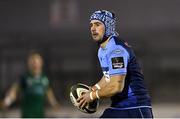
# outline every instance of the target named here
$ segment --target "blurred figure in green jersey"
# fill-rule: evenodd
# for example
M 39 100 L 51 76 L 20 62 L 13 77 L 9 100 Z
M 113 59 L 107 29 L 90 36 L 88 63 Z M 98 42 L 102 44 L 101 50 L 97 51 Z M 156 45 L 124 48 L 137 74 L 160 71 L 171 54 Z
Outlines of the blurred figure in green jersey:
M 8 108 L 17 98 L 18 93 L 20 93 L 21 97 L 21 117 L 26 118 L 30 117 L 41 118 L 45 116 L 45 103 L 46 97 L 47 97 L 50 103 L 56 110 L 59 109 L 59 104 L 56 99 L 54 95 L 52 90 L 49 85 L 49 81 L 47 77 L 43 72 L 43 60 L 42 56 L 38 53 L 34 52 L 29 55 L 27 63 L 28 67 L 28 71 L 23 75 L 22 76 L 19 82 L 14 83 L 6 95 L 2 103 L 1 101 L 1 106 L 4 108 Z

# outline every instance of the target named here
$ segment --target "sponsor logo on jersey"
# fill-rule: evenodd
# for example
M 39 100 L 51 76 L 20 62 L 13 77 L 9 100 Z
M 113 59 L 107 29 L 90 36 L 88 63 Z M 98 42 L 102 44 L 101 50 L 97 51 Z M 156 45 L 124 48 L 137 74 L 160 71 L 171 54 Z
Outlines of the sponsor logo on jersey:
M 124 52 L 124 50 L 118 49 L 116 50 L 114 50 L 110 53 L 113 54 L 123 54 Z
M 112 64 L 112 68 L 115 69 L 119 69 L 124 68 L 124 61 L 123 57 L 115 57 L 111 59 Z

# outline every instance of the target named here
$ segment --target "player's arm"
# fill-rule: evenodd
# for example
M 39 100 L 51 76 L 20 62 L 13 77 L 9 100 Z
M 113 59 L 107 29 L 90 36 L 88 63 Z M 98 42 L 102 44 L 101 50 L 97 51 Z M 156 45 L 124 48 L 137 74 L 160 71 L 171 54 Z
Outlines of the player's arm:
M 114 75 L 110 77 L 110 82 L 106 82 L 105 80 L 103 87 L 102 85 L 101 89 L 94 90 L 87 93 L 87 95 L 84 95 L 79 98 L 78 98 L 77 102 L 79 102 L 79 106 L 82 108 L 83 107 L 88 103 L 86 102 L 91 102 L 96 99 L 105 98 L 110 97 L 118 93 L 122 92 L 123 88 L 124 88 L 125 80 L 126 75 Z
M 58 109 L 59 108 L 59 104 L 55 97 L 54 93 L 53 92 L 52 88 L 48 88 L 47 93 L 47 97 L 50 104 L 53 108 Z
M 100 87 L 100 89 L 91 93 L 91 97 L 94 98 L 99 98 L 110 97 L 118 93 L 122 92 L 123 88 L 124 88 L 125 80 L 127 69 L 128 62 L 129 58 L 129 54 L 125 49 L 120 47 L 120 48 L 112 50 L 109 54 L 108 65 L 109 63 L 109 68 L 110 82 L 105 84 L 107 85 L 104 87 Z
M 90 88 L 94 91 L 100 89 L 102 88 L 100 87 L 106 87 L 107 83 L 107 82 L 105 78 L 107 77 L 103 76 L 100 81 Z
M 79 105 L 80 107 L 84 107 L 88 102 L 92 102 L 93 100 L 106 97 L 110 97 L 118 93 L 122 92 L 122 91 L 124 87 L 126 74 L 127 72 L 127 67 L 129 56 L 128 52 L 123 48 L 120 47 L 120 48 L 112 50 L 108 55 L 109 75 L 109 76 L 107 71 L 107 76 L 109 77 L 108 81 L 105 85 L 100 87 L 100 85 L 99 84 L 100 89 L 88 92 L 84 95 L 78 98 Z
M 18 94 L 19 87 L 18 83 L 13 84 L 12 86 L 7 93 L 2 103 L 2 107 L 5 108 L 9 107 L 17 98 L 17 94 Z
M 118 93 L 122 92 L 123 88 L 124 88 L 125 80 L 126 75 L 113 75 L 115 76 L 111 76 L 110 79 L 111 79 L 107 86 L 105 87 L 103 87 L 100 89 L 92 92 L 92 98 L 93 100 L 99 98 L 103 98 L 110 97 Z

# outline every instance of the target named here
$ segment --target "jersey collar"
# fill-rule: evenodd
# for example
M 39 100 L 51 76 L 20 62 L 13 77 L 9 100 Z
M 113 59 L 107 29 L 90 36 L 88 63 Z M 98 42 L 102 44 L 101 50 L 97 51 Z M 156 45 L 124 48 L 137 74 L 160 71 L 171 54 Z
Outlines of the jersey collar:
M 110 36 L 107 40 L 107 42 L 104 42 L 105 44 L 102 44 L 100 45 L 101 49 L 106 50 L 109 43 L 113 36 Z M 102 45 L 103 45 L 105 46 L 103 47 Z

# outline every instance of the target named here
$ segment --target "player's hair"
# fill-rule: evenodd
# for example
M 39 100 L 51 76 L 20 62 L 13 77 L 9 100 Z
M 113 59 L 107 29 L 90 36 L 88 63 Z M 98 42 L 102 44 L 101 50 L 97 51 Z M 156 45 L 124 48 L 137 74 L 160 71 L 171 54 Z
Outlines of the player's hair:
M 34 51 L 32 52 L 28 55 L 28 59 L 32 59 L 37 58 L 43 60 L 42 55 L 38 52 Z

